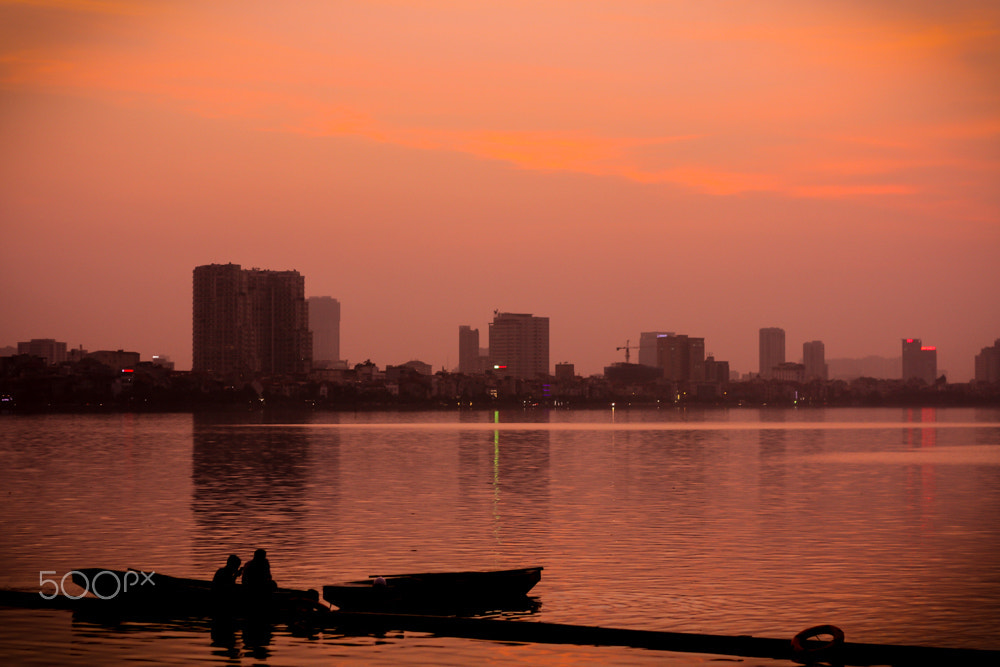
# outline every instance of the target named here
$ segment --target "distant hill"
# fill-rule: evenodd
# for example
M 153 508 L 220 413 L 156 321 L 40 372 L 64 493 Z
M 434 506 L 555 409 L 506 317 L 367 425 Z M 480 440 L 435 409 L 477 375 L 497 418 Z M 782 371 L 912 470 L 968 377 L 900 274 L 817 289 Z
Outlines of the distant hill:
M 869 356 L 864 358 L 856 359 L 844 358 L 827 360 L 829 379 L 853 380 L 859 377 L 869 377 L 877 379 L 898 379 L 902 377 L 902 357 L 888 358 L 877 356 Z

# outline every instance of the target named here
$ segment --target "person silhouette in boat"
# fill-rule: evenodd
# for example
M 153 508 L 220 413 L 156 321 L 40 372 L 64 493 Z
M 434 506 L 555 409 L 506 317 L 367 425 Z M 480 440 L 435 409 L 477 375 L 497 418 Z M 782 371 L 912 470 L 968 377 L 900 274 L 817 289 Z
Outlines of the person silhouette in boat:
M 212 590 L 216 593 L 232 593 L 235 589 L 237 577 L 242 573 L 241 560 L 237 555 L 231 554 L 228 558 L 225 566 L 218 569 L 215 574 L 212 581 Z
M 277 587 L 272 577 L 269 562 L 266 557 L 266 550 L 257 548 L 252 559 L 244 566 L 242 574 L 242 583 L 247 596 L 250 600 L 259 601 L 266 600 Z
M 217 611 L 224 612 L 231 608 L 235 602 L 237 577 L 242 573 L 241 559 L 232 553 L 227 560 L 226 565 L 217 570 L 212 580 L 211 589 Z

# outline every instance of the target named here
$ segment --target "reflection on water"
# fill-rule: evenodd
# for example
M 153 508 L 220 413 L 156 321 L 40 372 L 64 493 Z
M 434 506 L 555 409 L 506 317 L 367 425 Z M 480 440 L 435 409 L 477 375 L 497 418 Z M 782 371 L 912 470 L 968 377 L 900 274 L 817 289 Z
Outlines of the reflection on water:
M 486 431 L 462 431 L 458 433 L 459 468 L 457 478 L 460 505 L 464 510 L 460 532 L 474 528 L 485 511 L 491 518 L 489 526 L 493 544 L 490 552 L 495 561 L 482 567 L 502 567 L 503 554 L 511 552 L 509 546 L 524 540 L 533 540 L 535 549 L 541 547 L 540 541 L 547 532 L 549 512 L 549 458 L 550 434 L 545 431 L 494 432 Z M 520 563 L 527 566 L 535 563 Z
M 732 410 L 676 411 L 319 414 L 265 419 L 176 415 L 0 419 L 0 483 L 7 500 L 0 508 L 0 586 L 37 587 L 41 570 L 63 573 L 78 567 L 136 567 L 207 579 L 231 551 L 247 558 L 259 545 L 267 549 L 279 584 L 305 588 L 387 572 L 544 566 L 538 620 L 691 632 L 787 636 L 816 623 L 835 623 L 847 630 L 848 640 L 1000 648 L 994 635 L 1000 609 L 1000 410 Z M 371 662 L 478 662 L 497 646 L 443 639 L 423 640 L 418 652 L 409 638 L 291 637 L 280 627 L 260 641 L 217 631 L 215 647 L 205 628 L 146 628 L 135 633 L 167 634 L 181 664 L 214 659 L 250 659 L 259 648 L 260 660 L 302 664 L 348 660 Z M 150 648 L 130 635 L 84 625 L 66 635 L 57 614 L 32 611 L 46 643 L 60 646 L 92 641 L 125 660 L 149 658 Z M 0 648 L 32 645 L 12 630 L 0 630 Z M 620 649 L 591 662 L 630 664 L 636 655 Z M 557 661 L 541 647 L 527 647 L 532 659 Z
M 193 489 L 191 508 L 198 531 L 196 542 L 203 544 L 218 544 L 241 553 L 251 552 L 259 546 L 266 548 L 271 544 L 281 544 L 285 550 L 302 551 L 306 547 L 305 522 L 309 469 L 316 463 L 311 459 L 308 433 L 300 429 L 266 429 L 254 431 L 252 437 L 247 437 L 247 431 L 199 423 L 197 417 L 193 433 L 192 474 Z M 336 461 L 336 446 L 328 446 L 323 457 L 324 466 Z M 222 562 L 228 552 L 224 550 L 212 563 L 205 563 L 205 570 L 210 572 L 213 564 Z

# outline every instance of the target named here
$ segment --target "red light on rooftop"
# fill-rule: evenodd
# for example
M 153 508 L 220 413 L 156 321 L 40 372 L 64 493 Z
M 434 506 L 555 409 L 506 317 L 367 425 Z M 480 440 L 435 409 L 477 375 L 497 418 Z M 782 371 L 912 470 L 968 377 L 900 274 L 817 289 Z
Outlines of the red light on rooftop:
M 936 346 L 922 346 L 920 351 L 936 351 Z
M 906 343 L 912 344 L 914 341 L 914 339 L 910 338 L 912 339 L 906 339 Z

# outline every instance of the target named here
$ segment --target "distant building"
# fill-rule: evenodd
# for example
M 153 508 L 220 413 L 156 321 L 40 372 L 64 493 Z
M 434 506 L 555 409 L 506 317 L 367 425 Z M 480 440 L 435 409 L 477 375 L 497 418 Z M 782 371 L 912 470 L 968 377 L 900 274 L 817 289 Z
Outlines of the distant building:
M 340 360 L 340 337 L 341 303 L 336 299 L 329 296 L 315 296 L 307 298 L 309 329 L 312 335 L 312 367 L 317 368 L 335 368 Z
M 502 376 L 524 379 L 531 379 L 549 375 L 549 317 L 536 317 L 530 314 L 497 313 L 489 327 L 489 351 L 491 364 L 495 372 Z
M 805 379 L 805 365 L 792 362 L 786 362 L 776 365 L 772 370 L 772 379 L 781 381 L 803 383 Z
M 558 381 L 571 381 L 575 379 L 575 365 L 567 362 L 563 362 L 555 364 L 555 379 Z
M 431 365 L 418 360 L 412 360 L 400 365 L 403 367 L 408 368 L 422 375 L 428 376 L 433 375 L 433 370 Z
M 705 381 L 722 385 L 728 384 L 730 380 L 730 369 L 728 361 L 717 360 L 711 355 L 705 359 Z
M 829 379 L 852 380 L 862 377 L 885 379 L 893 379 L 901 377 L 902 372 L 901 357 L 887 358 L 876 356 L 869 356 L 861 359 L 844 358 L 838 359 L 831 359 L 827 361 Z
M 153 355 L 151 359 L 153 365 L 162 367 L 168 370 L 174 370 L 175 364 L 168 356 L 164 355 Z
M 638 363 L 648 366 L 657 367 L 657 339 L 674 335 L 674 332 L 641 332 L 640 337 L 639 354 Z
M 668 381 L 691 382 L 703 382 L 705 378 L 705 361 L 704 338 L 690 337 L 686 335 L 670 335 L 657 338 L 657 365 L 662 371 L 662 377 Z
M 923 346 L 920 339 L 902 339 L 902 380 L 918 379 L 929 385 L 934 383 L 937 377 L 937 359 L 936 346 Z
M 88 354 L 88 358 L 93 359 L 116 371 L 127 369 L 133 369 L 140 363 L 140 354 L 137 352 L 132 352 L 120 350 L 112 351 L 103 350 L 94 352 Z
M 293 374 L 309 372 L 312 361 L 312 337 L 309 329 L 308 304 L 304 296 L 304 278 L 296 271 L 243 270 L 238 264 L 213 264 L 195 267 L 193 281 L 193 371 L 248 377 L 264 374 Z
M 823 341 L 811 341 L 803 344 L 803 364 L 805 368 L 804 373 L 805 381 L 818 380 L 826 381 L 828 378 L 828 369 L 825 359 L 825 347 Z
M 774 369 L 779 365 L 785 363 L 785 331 L 780 328 L 760 328 L 759 333 L 759 373 L 761 378 L 769 379 L 774 377 Z
M 53 339 L 32 339 L 27 342 L 18 342 L 17 347 L 17 353 L 23 355 L 31 355 L 45 360 L 47 365 L 55 365 L 67 361 L 67 344 L 64 342 L 59 342 Z
M 474 374 L 482 372 L 482 364 L 480 363 L 479 330 L 467 325 L 461 325 L 459 328 L 459 363 L 458 372 L 466 374 Z
M 623 363 L 614 363 L 611 365 L 603 368 L 604 378 L 609 382 L 617 384 L 641 384 L 656 381 L 662 377 L 662 372 L 659 368 L 648 366 L 643 364 Z
M 1000 339 L 997 339 L 992 347 L 988 347 L 982 348 L 980 354 L 975 357 L 975 381 L 980 382 L 995 383 L 1000 382 Z

